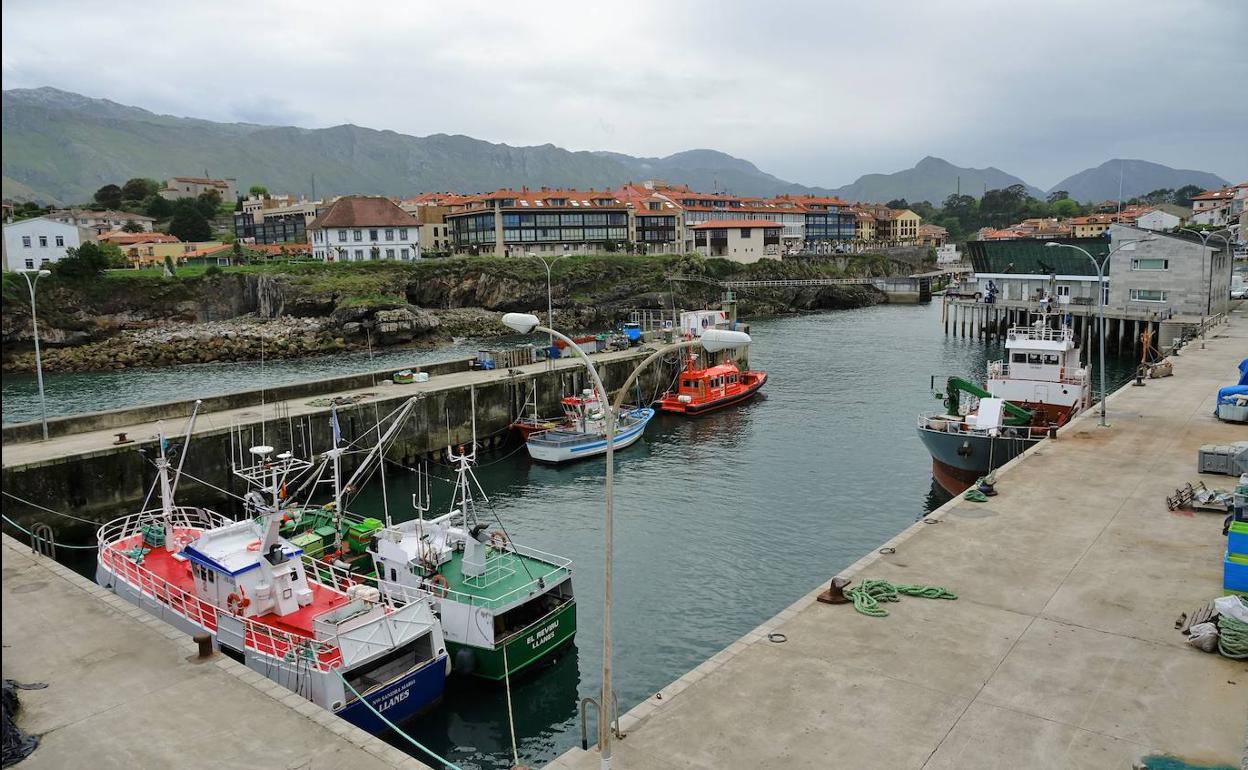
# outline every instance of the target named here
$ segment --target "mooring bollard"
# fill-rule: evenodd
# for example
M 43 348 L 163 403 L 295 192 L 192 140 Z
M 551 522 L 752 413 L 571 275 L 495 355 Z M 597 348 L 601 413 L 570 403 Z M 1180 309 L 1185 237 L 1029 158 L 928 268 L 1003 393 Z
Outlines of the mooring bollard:
M 202 661 L 210 659 L 214 653 L 212 642 L 212 636 L 205 633 L 193 635 L 193 639 L 198 646 L 198 651 L 197 660 Z

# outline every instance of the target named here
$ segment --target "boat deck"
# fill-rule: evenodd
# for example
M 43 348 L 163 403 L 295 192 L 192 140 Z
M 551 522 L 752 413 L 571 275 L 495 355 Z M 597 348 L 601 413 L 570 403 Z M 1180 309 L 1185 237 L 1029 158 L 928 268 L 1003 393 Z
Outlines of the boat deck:
M 449 592 L 458 592 L 472 598 L 472 603 L 481 606 L 502 606 L 515 600 L 519 600 L 546 589 L 539 589 L 534 585 L 538 578 L 544 579 L 547 588 L 567 577 L 569 573 L 568 568 L 555 565 L 533 557 L 510 552 L 490 557 L 486 574 L 480 578 L 470 578 L 464 575 L 462 569 L 463 552 L 452 552 L 452 558 L 441 568 L 440 573 L 447 579 Z

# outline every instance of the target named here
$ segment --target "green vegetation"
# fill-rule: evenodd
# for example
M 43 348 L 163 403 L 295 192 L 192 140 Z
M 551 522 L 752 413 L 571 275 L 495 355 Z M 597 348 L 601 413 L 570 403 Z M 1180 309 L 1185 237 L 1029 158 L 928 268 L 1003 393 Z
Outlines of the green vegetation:
M 67 281 L 82 281 L 96 278 L 107 269 L 124 266 L 127 262 L 119 247 L 112 243 L 98 243 L 89 241 L 76 248 L 68 248 L 65 257 L 54 264 L 54 275 Z
M 175 210 L 167 228 L 168 233 L 185 242 L 194 242 L 211 240 L 213 234 L 212 229 L 205 215 L 195 201 L 182 200 L 175 206 Z
M 122 189 L 118 186 L 114 184 L 108 184 L 98 189 L 94 194 L 93 198 L 95 202 L 108 209 L 119 209 L 122 204 Z

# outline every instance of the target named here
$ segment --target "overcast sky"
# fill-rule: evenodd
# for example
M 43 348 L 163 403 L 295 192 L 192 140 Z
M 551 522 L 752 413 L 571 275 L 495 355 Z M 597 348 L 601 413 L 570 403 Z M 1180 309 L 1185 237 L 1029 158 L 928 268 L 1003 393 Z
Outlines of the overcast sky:
M 1243 0 L 1052 0 L 1027 4 L 994 0 L 854 2 L 560 2 L 263 2 L 71 2 L 67 0 L 3 0 L 3 88 L 51 86 L 175 115 L 315 127 L 347 123 L 417 135 L 456 133 L 516 145 L 552 143 L 572 149 L 604 149 L 649 156 L 707 147 L 748 159 L 769 173 L 804 184 L 839 187 L 864 173 L 900 171 L 930 153 L 962 166 L 996 166 L 1042 188 L 1113 157 L 1137 158 L 1248 179 L 1248 3 Z

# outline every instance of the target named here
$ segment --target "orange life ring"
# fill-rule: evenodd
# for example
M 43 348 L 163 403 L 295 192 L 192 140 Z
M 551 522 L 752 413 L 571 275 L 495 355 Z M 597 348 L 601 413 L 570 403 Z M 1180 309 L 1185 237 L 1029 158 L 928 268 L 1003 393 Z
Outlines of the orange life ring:
M 244 590 L 240 584 L 236 592 L 231 592 L 227 597 L 227 609 L 232 612 L 238 612 L 247 608 L 250 604 L 250 600 L 246 595 Z
M 505 533 L 499 530 L 495 530 L 490 533 L 488 544 L 493 547 L 500 550 L 504 550 L 509 543 L 509 539 Z
M 449 590 L 449 584 L 447 578 L 440 574 L 436 574 L 426 581 L 430 591 L 439 597 L 444 598 L 447 594 Z

